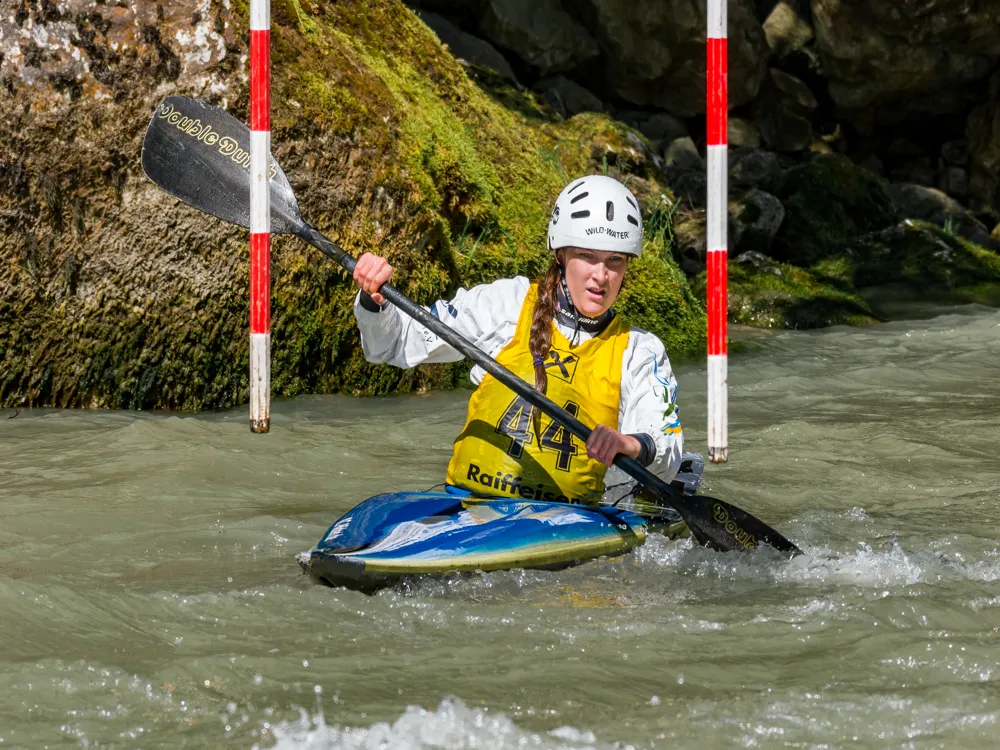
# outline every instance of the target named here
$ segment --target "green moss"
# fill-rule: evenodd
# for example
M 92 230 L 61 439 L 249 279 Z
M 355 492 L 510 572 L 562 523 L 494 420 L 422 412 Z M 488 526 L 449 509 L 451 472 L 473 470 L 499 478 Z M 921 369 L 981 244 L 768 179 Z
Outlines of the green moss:
M 890 230 L 856 243 L 851 249 L 850 257 L 841 261 L 852 270 L 851 280 L 859 287 L 901 282 L 930 297 L 963 301 L 981 301 L 987 304 L 995 304 L 996 290 L 1000 284 L 1000 255 L 944 230 L 936 225 L 925 222 L 908 220 Z
M 482 88 L 411 11 L 395 0 L 342 0 L 336 3 L 276 0 L 272 4 L 272 150 L 289 177 L 304 217 L 354 256 L 370 250 L 387 256 L 397 268 L 396 285 L 421 304 L 458 289 L 521 273 L 534 278 L 551 262 L 544 238 L 551 205 L 564 183 L 585 173 L 606 172 L 627 181 L 644 205 L 664 191 L 635 133 L 602 114 L 582 115 L 563 121 L 532 94 L 492 79 Z M 0 156 L 13 167 L 0 177 L 9 195 L 34 195 L 24 206 L 0 202 L 0 241 L 6 284 L 0 284 L 0 337 L 11 344 L 0 348 L 0 402 L 140 408 L 216 408 L 246 401 L 248 393 L 247 235 L 155 194 L 135 171 L 136 146 L 149 119 L 147 92 L 172 79 L 169 67 L 138 60 L 117 72 L 120 87 L 113 103 L 86 100 L 3 133 Z M 355 289 L 340 268 L 295 238 L 275 238 L 271 252 L 272 393 L 278 397 L 307 392 L 383 393 L 453 386 L 467 378 L 469 364 L 425 366 L 408 371 L 365 363 L 351 309 Z M 660 334 L 674 357 L 704 348 L 704 313 L 661 243 L 653 242 L 631 272 L 619 309 L 630 322 Z M 239 52 L 232 49 L 216 72 L 230 88 L 229 109 L 245 121 L 249 100 Z M 92 293 L 78 300 L 62 279 L 67 252 L 77 252 Z M 87 133 L 84 143 L 101 145 L 83 164 L 80 148 L 32 149 L 28 143 L 56 143 L 53 132 Z M 236 44 L 246 44 L 247 0 L 233 0 L 228 21 Z M 16 216 L 43 217 L 28 247 L 22 247 Z M 32 174 L 66 174 L 73 183 L 32 184 Z M 177 252 L 185 259 L 180 270 L 171 259 Z M 19 154 L 40 154 L 30 165 Z
M 660 257 L 647 246 L 642 258 L 630 262 L 625 284 L 615 307 L 626 321 L 650 331 L 660 338 L 672 359 L 685 359 L 704 353 L 706 344 L 706 327 L 703 309 L 690 290 L 682 273 L 674 264 Z
M 761 269 L 748 264 L 730 264 L 728 274 L 728 309 L 730 323 L 766 328 L 807 329 L 841 324 L 860 325 L 876 322 L 876 318 L 869 307 L 858 294 L 833 280 L 789 264 L 776 264 Z M 706 280 L 703 272 L 694 283 L 696 293 L 704 297 Z
M 846 246 L 868 233 L 890 226 L 896 217 L 893 203 L 876 176 L 840 155 L 821 155 L 809 163 L 792 168 L 783 175 L 775 192 L 786 210 L 785 221 L 771 248 L 770 254 L 780 260 L 807 267 L 829 256 L 842 254 Z

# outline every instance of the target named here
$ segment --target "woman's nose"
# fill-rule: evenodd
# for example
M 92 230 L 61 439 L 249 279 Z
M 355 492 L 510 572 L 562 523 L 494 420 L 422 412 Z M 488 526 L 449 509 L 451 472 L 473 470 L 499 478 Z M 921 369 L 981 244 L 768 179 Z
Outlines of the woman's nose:
M 609 276 L 608 269 L 604 263 L 599 263 L 595 265 L 592 276 L 596 282 L 601 284 L 605 283 Z

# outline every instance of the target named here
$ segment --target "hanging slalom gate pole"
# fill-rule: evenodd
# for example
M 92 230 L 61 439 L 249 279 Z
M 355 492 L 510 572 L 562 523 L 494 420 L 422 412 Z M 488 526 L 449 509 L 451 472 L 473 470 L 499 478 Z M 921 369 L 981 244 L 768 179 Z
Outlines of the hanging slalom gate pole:
M 728 67 L 727 38 L 727 0 L 707 0 L 707 86 L 706 109 L 707 193 L 707 250 L 708 392 L 707 396 L 709 458 L 712 463 L 724 462 L 728 459 L 727 410 L 728 365 L 727 358 L 727 259 L 728 163 L 727 153 L 728 105 L 727 83 Z
M 270 423 L 270 197 L 268 171 L 270 156 L 270 63 L 269 49 L 270 0 L 250 0 L 250 129 L 251 133 L 250 240 L 250 430 L 256 433 L 269 433 Z

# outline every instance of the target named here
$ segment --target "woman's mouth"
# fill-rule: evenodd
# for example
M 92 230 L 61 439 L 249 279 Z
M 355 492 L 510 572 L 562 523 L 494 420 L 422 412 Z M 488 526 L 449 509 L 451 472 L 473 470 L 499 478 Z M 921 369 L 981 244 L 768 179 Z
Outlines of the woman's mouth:
M 586 292 L 589 298 L 596 303 L 602 303 L 607 295 L 606 291 L 599 288 L 587 287 Z

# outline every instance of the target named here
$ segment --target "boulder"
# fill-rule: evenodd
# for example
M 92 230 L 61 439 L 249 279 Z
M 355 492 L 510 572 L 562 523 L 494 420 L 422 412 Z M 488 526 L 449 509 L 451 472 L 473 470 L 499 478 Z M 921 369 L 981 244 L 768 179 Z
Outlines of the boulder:
M 674 140 L 688 135 L 687 127 L 682 121 L 668 113 L 658 113 L 636 124 L 638 129 L 648 138 L 659 142 L 664 149 Z
M 492 42 L 515 53 L 520 59 L 544 75 L 568 71 L 596 57 L 600 51 L 596 42 L 586 29 L 565 11 L 557 0 L 487 0 L 480 22 L 482 30 Z
M 454 57 L 469 64 L 491 70 L 502 78 L 517 83 L 516 77 L 510 65 L 503 55 L 487 42 L 463 31 L 439 14 L 424 9 L 416 13 L 437 35 L 443 44 L 447 45 Z
M 660 108 L 680 117 L 692 117 L 703 113 L 705 106 L 705 36 L 707 23 L 704 3 L 692 3 L 688 0 L 587 0 L 581 3 L 567 3 L 564 7 L 586 26 L 601 48 L 601 63 L 607 84 L 616 95 L 635 104 Z M 729 100 L 733 108 L 751 101 L 756 96 L 765 72 L 769 50 L 752 0 L 731 0 L 728 6 Z
M 757 149 L 748 149 L 741 152 L 735 152 L 729 166 L 729 176 L 730 186 L 736 189 L 758 187 L 768 189 L 777 183 L 782 171 L 782 167 L 779 158 L 773 153 Z
M 208 410 L 247 402 L 248 233 L 190 208 L 151 184 L 138 163 L 147 124 L 164 96 L 182 95 L 201 99 L 247 121 L 247 16 L 244 3 L 144 0 L 116 3 L 67 2 L 20 3 L 0 21 L 0 405 Z M 272 4 L 272 151 L 293 185 L 303 214 L 352 255 L 374 249 L 393 260 L 399 288 L 420 304 L 507 273 L 531 275 L 551 261 L 544 238 L 550 205 L 569 177 L 605 169 L 644 195 L 665 192 L 662 182 L 639 179 L 628 169 L 642 158 L 616 122 L 594 112 L 560 122 L 522 115 L 481 90 L 421 19 L 401 4 L 340 0 L 296 8 L 294 2 Z M 366 362 L 351 311 L 356 289 L 340 268 L 297 239 L 275 237 L 271 257 L 271 388 L 275 398 L 311 392 L 386 393 L 455 385 L 468 375 L 444 364 L 404 370 Z M 655 330 L 671 351 L 692 353 L 704 345 L 704 316 L 677 268 L 652 255 L 630 270 L 630 323 Z
M 761 136 L 759 128 L 751 121 L 743 118 L 729 116 L 727 124 L 727 136 L 728 144 L 732 147 L 736 147 L 759 148 L 761 144 Z
M 805 151 L 813 142 L 813 131 L 809 116 L 818 105 L 807 85 L 799 79 L 783 71 L 772 68 L 762 88 L 757 110 L 757 119 L 763 141 L 772 149 L 785 152 Z
M 556 76 L 541 79 L 533 86 L 534 90 L 540 92 L 552 108 L 565 118 L 585 111 L 602 112 L 605 108 L 601 100 L 592 93 L 577 83 L 562 76 Z
M 987 248 L 995 249 L 1000 245 L 990 235 L 989 229 L 956 200 L 940 190 L 919 184 L 898 183 L 889 185 L 888 190 L 893 199 L 900 217 L 912 220 L 926 221 L 943 226 L 951 232 Z
M 774 192 L 785 208 L 786 219 L 770 253 L 776 258 L 807 267 L 826 257 L 841 254 L 850 243 L 870 233 L 892 225 L 896 220 L 895 206 L 881 179 L 838 154 L 816 156 L 811 162 L 791 168 L 782 175 Z
M 815 110 L 818 106 L 818 102 L 806 84 L 800 79 L 788 73 L 777 68 L 772 68 L 768 71 L 770 80 L 789 106 L 800 112 L 805 113 Z
M 735 214 L 735 220 L 739 241 L 735 245 L 741 250 L 752 250 L 763 253 L 768 251 L 785 218 L 785 211 L 779 199 L 769 193 L 753 188 L 739 200 L 739 209 Z
M 664 152 L 664 162 L 667 169 L 682 170 L 704 170 L 705 164 L 692 139 L 686 136 L 672 141 Z
M 960 203 L 939 190 L 919 184 L 895 183 L 889 186 L 888 191 L 893 199 L 898 213 L 901 218 L 917 219 L 941 223 L 950 218 L 958 218 L 968 213 Z
M 1000 71 L 991 78 L 986 100 L 972 111 L 967 120 L 966 131 L 970 152 L 969 194 L 975 208 L 1000 208 Z
M 880 122 L 896 122 L 914 114 L 941 114 L 960 111 L 979 97 L 974 85 L 990 74 L 1000 57 L 1000 38 L 995 31 L 1000 23 L 1000 6 L 995 3 L 971 3 L 966 0 L 931 0 L 915 5 L 844 0 L 811 0 L 813 28 L 824 75 L 829 81 L 829 94 L 842 113 L 864 132 L 869 132 Z
M 945 164 L 939 171 L 938 187 L 943 191 L 949 195 L 958 198 L 964 198 L 968 195 L 969 181 L 967 170 L 961 167 Z
M 791 53 L 804 50 L 812 41 L 814 36 L 809 15 L 808 3 L 804 0 L 781 0 L 769 12 L 763 24 L 763 29 L 769 48 L 779 59 Z

